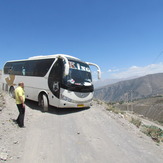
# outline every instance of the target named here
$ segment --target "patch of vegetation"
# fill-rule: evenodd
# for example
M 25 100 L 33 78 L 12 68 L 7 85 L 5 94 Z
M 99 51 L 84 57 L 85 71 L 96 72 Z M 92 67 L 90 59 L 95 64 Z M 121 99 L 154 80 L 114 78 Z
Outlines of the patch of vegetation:
M 101 100 L 97 99 L 93 99 L 97 104 L 102 105 L 103 103 Z
M 130 122 L 134 124 L 136 127 L 140 128 L 141 125 L 141 131 L 148 136 L 152 138 L 152 140 L 153 140 L 158 143 L 163 142 L 163 130 L 158 127 L 152 125 L 150 126 L 146 125 L 142 125 L 142 123 L 140 119 L 136 118 L 134 118 L 132 117 Z
M 163 142 L 163 130 L 157 127 L 152 125 L 153 126 L 149 126 L 143 125 L 141 131 L 146 134 L 146 135 L 151 137 L 152 139 L 158 143 Z
M 121 105 L 125 103 L 125 101 L 119 101 L 118 103 Z
M 158 121 L 162 126 L 163 124 L 163 119 L 162 121 Z
M 139 128 L 141 126 L 142 122 L 140 119 L 136 118 L 134 118 L 132 117 L 130 122 L 135 125 L 135 126 Z
M 111 104 L 107 104 L 107 109 L 106 110 L 114 112 L 116 114 L 125 114 L 125 112 L 121 110 L 116 108 L 115 106 Z

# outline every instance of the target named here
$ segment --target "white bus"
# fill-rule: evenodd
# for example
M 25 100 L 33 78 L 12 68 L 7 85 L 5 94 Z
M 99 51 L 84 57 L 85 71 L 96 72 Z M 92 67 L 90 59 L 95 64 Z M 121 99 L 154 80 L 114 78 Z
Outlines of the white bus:
M 48 111 L 48 105 L 54 106 L 60 108 L 67 108 L 90 107 L 93 97 L 94 87 L 93 87 L 91 71 L 89 65 L 97 67 L 98 77 L 100 79 L 101 73 L 99 66 L 95 64 L 87 62 L 84 62 L 79 59 L 69 55 L 61 54 L 55 54 L 57 55 L 39 56 L 30 57 L 29 59 L 13 61 L 8 61 L 4 66 L 2 73 L 2 90 L 8 91 L 11 96 L 14 96 L 15 87 L 17 87 L 19 82 L 24 82 L 25 88 L 26 99 L 37 101 L 40 106 L 42 107 L 43 111 Z

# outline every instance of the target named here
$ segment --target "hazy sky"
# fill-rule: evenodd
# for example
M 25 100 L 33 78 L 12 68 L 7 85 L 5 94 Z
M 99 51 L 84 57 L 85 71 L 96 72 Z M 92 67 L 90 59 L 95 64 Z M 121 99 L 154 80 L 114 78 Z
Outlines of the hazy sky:
M 72 55 L 86 61 L 98 64 L 101 68 L 103 78 L 118 78 L 158 72 L 163 72 L 163 0 L 0 0 L 0 69 L 2 69 L 4 63 L 9 60 L 15 60 L 24 59 L 29 57 L 38 55 L 65 54 Z

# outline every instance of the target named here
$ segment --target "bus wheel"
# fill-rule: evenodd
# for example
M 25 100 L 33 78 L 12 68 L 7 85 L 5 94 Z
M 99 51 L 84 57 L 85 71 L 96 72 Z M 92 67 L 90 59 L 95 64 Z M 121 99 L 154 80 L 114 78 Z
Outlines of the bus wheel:
M 48 112 L 48 99 L 46 95 L 44 94 L 42 94 L 42 96 L 40 100 L 42 100 L 40 102 L 42 109 L 42 111 L 46 112 L 47 110 Z
M 10 87 L 9 91 L 9 95 L 13 98 L 15 98 L 15 91 L 14 87 Z

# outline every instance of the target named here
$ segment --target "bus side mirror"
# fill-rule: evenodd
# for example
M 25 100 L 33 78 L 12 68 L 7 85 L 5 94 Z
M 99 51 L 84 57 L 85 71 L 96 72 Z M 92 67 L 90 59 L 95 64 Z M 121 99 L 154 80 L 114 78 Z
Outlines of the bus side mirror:
M 69 64 L 68 60 L 64 55 L 60 54 L 59 53 L 58 58 L 64 59 L 63 60 L 65 61 L 64 66 L 64 76 L 67 76 L 69 73 Z
M 99 70 L 97 70 L 98 75 L 98 79 L 101 79 L 101 71 Z
M 99 79 L 101 79 L 101 72 L 100 67 L 96 64 L 88 62 L 85 62 L 89 65 L 91 65 L 97 67 L 98 80 Z

